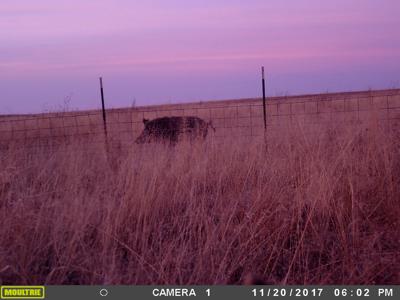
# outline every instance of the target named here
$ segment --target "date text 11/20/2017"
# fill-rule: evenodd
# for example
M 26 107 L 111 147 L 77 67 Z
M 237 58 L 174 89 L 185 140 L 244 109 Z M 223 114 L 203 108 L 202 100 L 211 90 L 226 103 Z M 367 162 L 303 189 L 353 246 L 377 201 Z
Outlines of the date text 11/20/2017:
M 266 288 L 262 288 L 260 289 L 254 289 L 252 290 L 253 296 L 258 297 L 256 296 L 262 297 L 266 296 L 267 297 L 284 297 L 288 296 L 303 297 L 321 297 L 323 292 L 323 288 L 315 288 L 311 289 L 303 288 L 270 288 L 264 289 Z
M 264 288 L 252 289 L 252 295 L 255 297 L 285 297 L 290 296 L 297 297 L 318 297 L 331 295 L 337 297 L 367 297 L 371 296 L 388 297 L 394 297 L 393 289 L 389 288 L 379 288 L 371 294 L 370 288 L 336 288 L 327 290 L 323 288 L 291 288 L 287 287 L 285 288 Z

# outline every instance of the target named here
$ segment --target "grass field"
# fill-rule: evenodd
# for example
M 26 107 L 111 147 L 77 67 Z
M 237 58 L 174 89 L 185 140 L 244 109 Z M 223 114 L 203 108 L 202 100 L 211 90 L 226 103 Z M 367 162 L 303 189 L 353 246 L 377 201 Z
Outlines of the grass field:
M 275 97 L 268 97 L 266 113 L 269 131 L 276 131 L 284 127 L 300 124 L 309 126 L 325 124 L 351 123 L 368 120 L 373 116 L 381 120 L 400 120 L 400 88 L 392 90 L 368 91 L 357 92 Z M 130 144 L 139 136 L 144 127 L 142 120 L 166 116 L 197 116 L 208 122 L 211 121 L 217 130 L 209 133 L 217 137 L 248 137 L 261 136 L 264 132 L 262 99 L 242 99 L 240 100 L 212 101 L 206 102 L 112 109 L 107 110 L 107 123 L 109 138 L 115 143 Z M 7 146 L 10 141 L 19 140 L 22 144 L 42 141 L 46 144 L 73 139 L 80 137 L 85 140 L 98 141 L 102 143 L 103 123 L 102 114 L 100 110 L 86 111 L 70 111 L 67 106 L 64 111 L 31 115 L 20 115 L 0 116 L 0 147 L 4 142 Z
M 193 144 L 181 143 L 175 147 L 153 144 L 112 150 L 108 155 L 102 143 L 90 148 L 80 140 L 52 149 L 45 147 L 24 147 L 11 143 L 1 151 L 0 190 L 0 284 L 241 284 L 250 276 L 275 284 L 400 284 L 400 143 L 397 132 L 372 119 L 362 125 L 317 125 L 311 134 L 302 130 L 302 126 L 292 126 L 269 132 L 266 145 L 262 137 L 249 139 L 228 137 L 222 140 L 209 139 L 204 143 Z

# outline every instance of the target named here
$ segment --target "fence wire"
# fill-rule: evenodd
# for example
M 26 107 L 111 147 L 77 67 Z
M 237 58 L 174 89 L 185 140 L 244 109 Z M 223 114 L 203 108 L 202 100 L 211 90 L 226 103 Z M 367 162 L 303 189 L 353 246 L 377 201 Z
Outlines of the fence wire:
M 400 89 L 398 90 L 376 91 L 354 93 L 332 94 L 274 98 L 267 101 L 267 132 L 295 126 L 312 129 L 314 125 L 329 124 L 362 123 L 370 120 L 374 120 L 388 124 L 397 124 L 400 117 Z M 107 119 L 108 137 L 111 143 L 129 144 L 134 142 L 144 128 L 143 119 L 152 119 L 167 116 L 196 116 L 208 122 L 212 122 L 215 132 L 209 129 L 209 135 L 214 138 L 235 137 L 255 137 L 264 135 L 263 110 L 261 99 L 250 99 L 248 100 L 238 100 L 192 104 L 171 105 L 107 110 Z M 34 115 L 0 116 L 0 146 L 12 144 L 51 146 L 72 143 L 78 140 L 93 144 L 99 144 L 104 143 L 102 111 L 69 111 Z

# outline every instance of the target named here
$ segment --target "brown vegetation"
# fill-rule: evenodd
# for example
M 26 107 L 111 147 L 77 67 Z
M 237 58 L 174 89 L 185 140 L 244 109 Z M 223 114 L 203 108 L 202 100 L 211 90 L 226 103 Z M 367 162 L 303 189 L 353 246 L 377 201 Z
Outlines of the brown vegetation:
M 244 100 L 212 101 L 197 103 L 177 104 L 141 107 L 114 109 L 107 110 L 107 131 L 110 139 L 127 144 L 136 140 L 145 129 L 143 119 L 153 120 L 158 118 L 176 116 L 181 117 L 196 116 L 207 122 L 211 122 L 216 131 L 209 130 L 208 134 L 216 137 L 237 136 L 258 136 L 263 135 L 264 129 L 262 99 L 246 99 Z M 356 122 L 368 120 L 373 112 L 380 121 L 400 121 L 400 89 L 389 90 L 307 95 L 268 98 L 266 110 L 268 127 L 274 131 L 289 125 L 305 124 L 338 123 Z M 103 129 L 102 111 L 66 111 L 32 115 L 0 116 L 0 146 L 16 140 L 29 143 L 41 140 L 46 143 L 49 138 L 51 143 L 78 137 L 95 139 L 99 137 L 101 142 Z
M 153 144 L 120 149 L 110 149 L 108 156 L 102 143 L 89 147 L 81 140 L 54 149 L 16 145 L 1 150 L 0 191 L 0 284 L 239 284 L 248 282 L 249 276 L 263 282 L 281 284 L 400 284 L 400 232 L 399 228 L 400 202 L 400 145 L 397 132 L 373 123 L 366 125 L 347 125 L 334 128 L 320 126 L 308 133 L 297 127 L 269 133 L 267 147 L 262 139 L 211 139 L 199 144 L 180 143 L 175 147 Z

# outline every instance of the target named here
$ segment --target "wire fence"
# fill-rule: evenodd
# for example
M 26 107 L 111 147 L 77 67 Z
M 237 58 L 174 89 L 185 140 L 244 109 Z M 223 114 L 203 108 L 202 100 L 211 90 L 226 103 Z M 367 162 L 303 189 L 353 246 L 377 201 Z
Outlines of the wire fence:
M 267 100 L 267 130 L 272 131 L 287 127 L 298 125 L 309 128 L 322 124 L 361 123 L 372 118 L 391 124 L 397 124 L 400 119 L 400 90 L 374 91 L 353 93 L 331 94 L 288 97 L 275 97 Z M 264 135 L 263 107 L 261 99 L 248 99 L 238 100 L 192 104 L 170 105 L 107 110 L 107 120 L 108 136 L 110 141 L 125 144 L 134 142 L 144 128 L 143 119 L 152 119 L 167 116 L 196 116 L 208 122 L 212 122 L 215 132 L 209 130 L 209 135 L 214 138 L 235 137 L 252 137 Z M 78 139 L 93 143 L 104 142 L 102 111 L 69 111 L 34 115 L 0 116 L 0 145 L 6 145 L 12 142 L 19 142 L 25 144 L 32 143 L 50 145 L 59 144 Z

